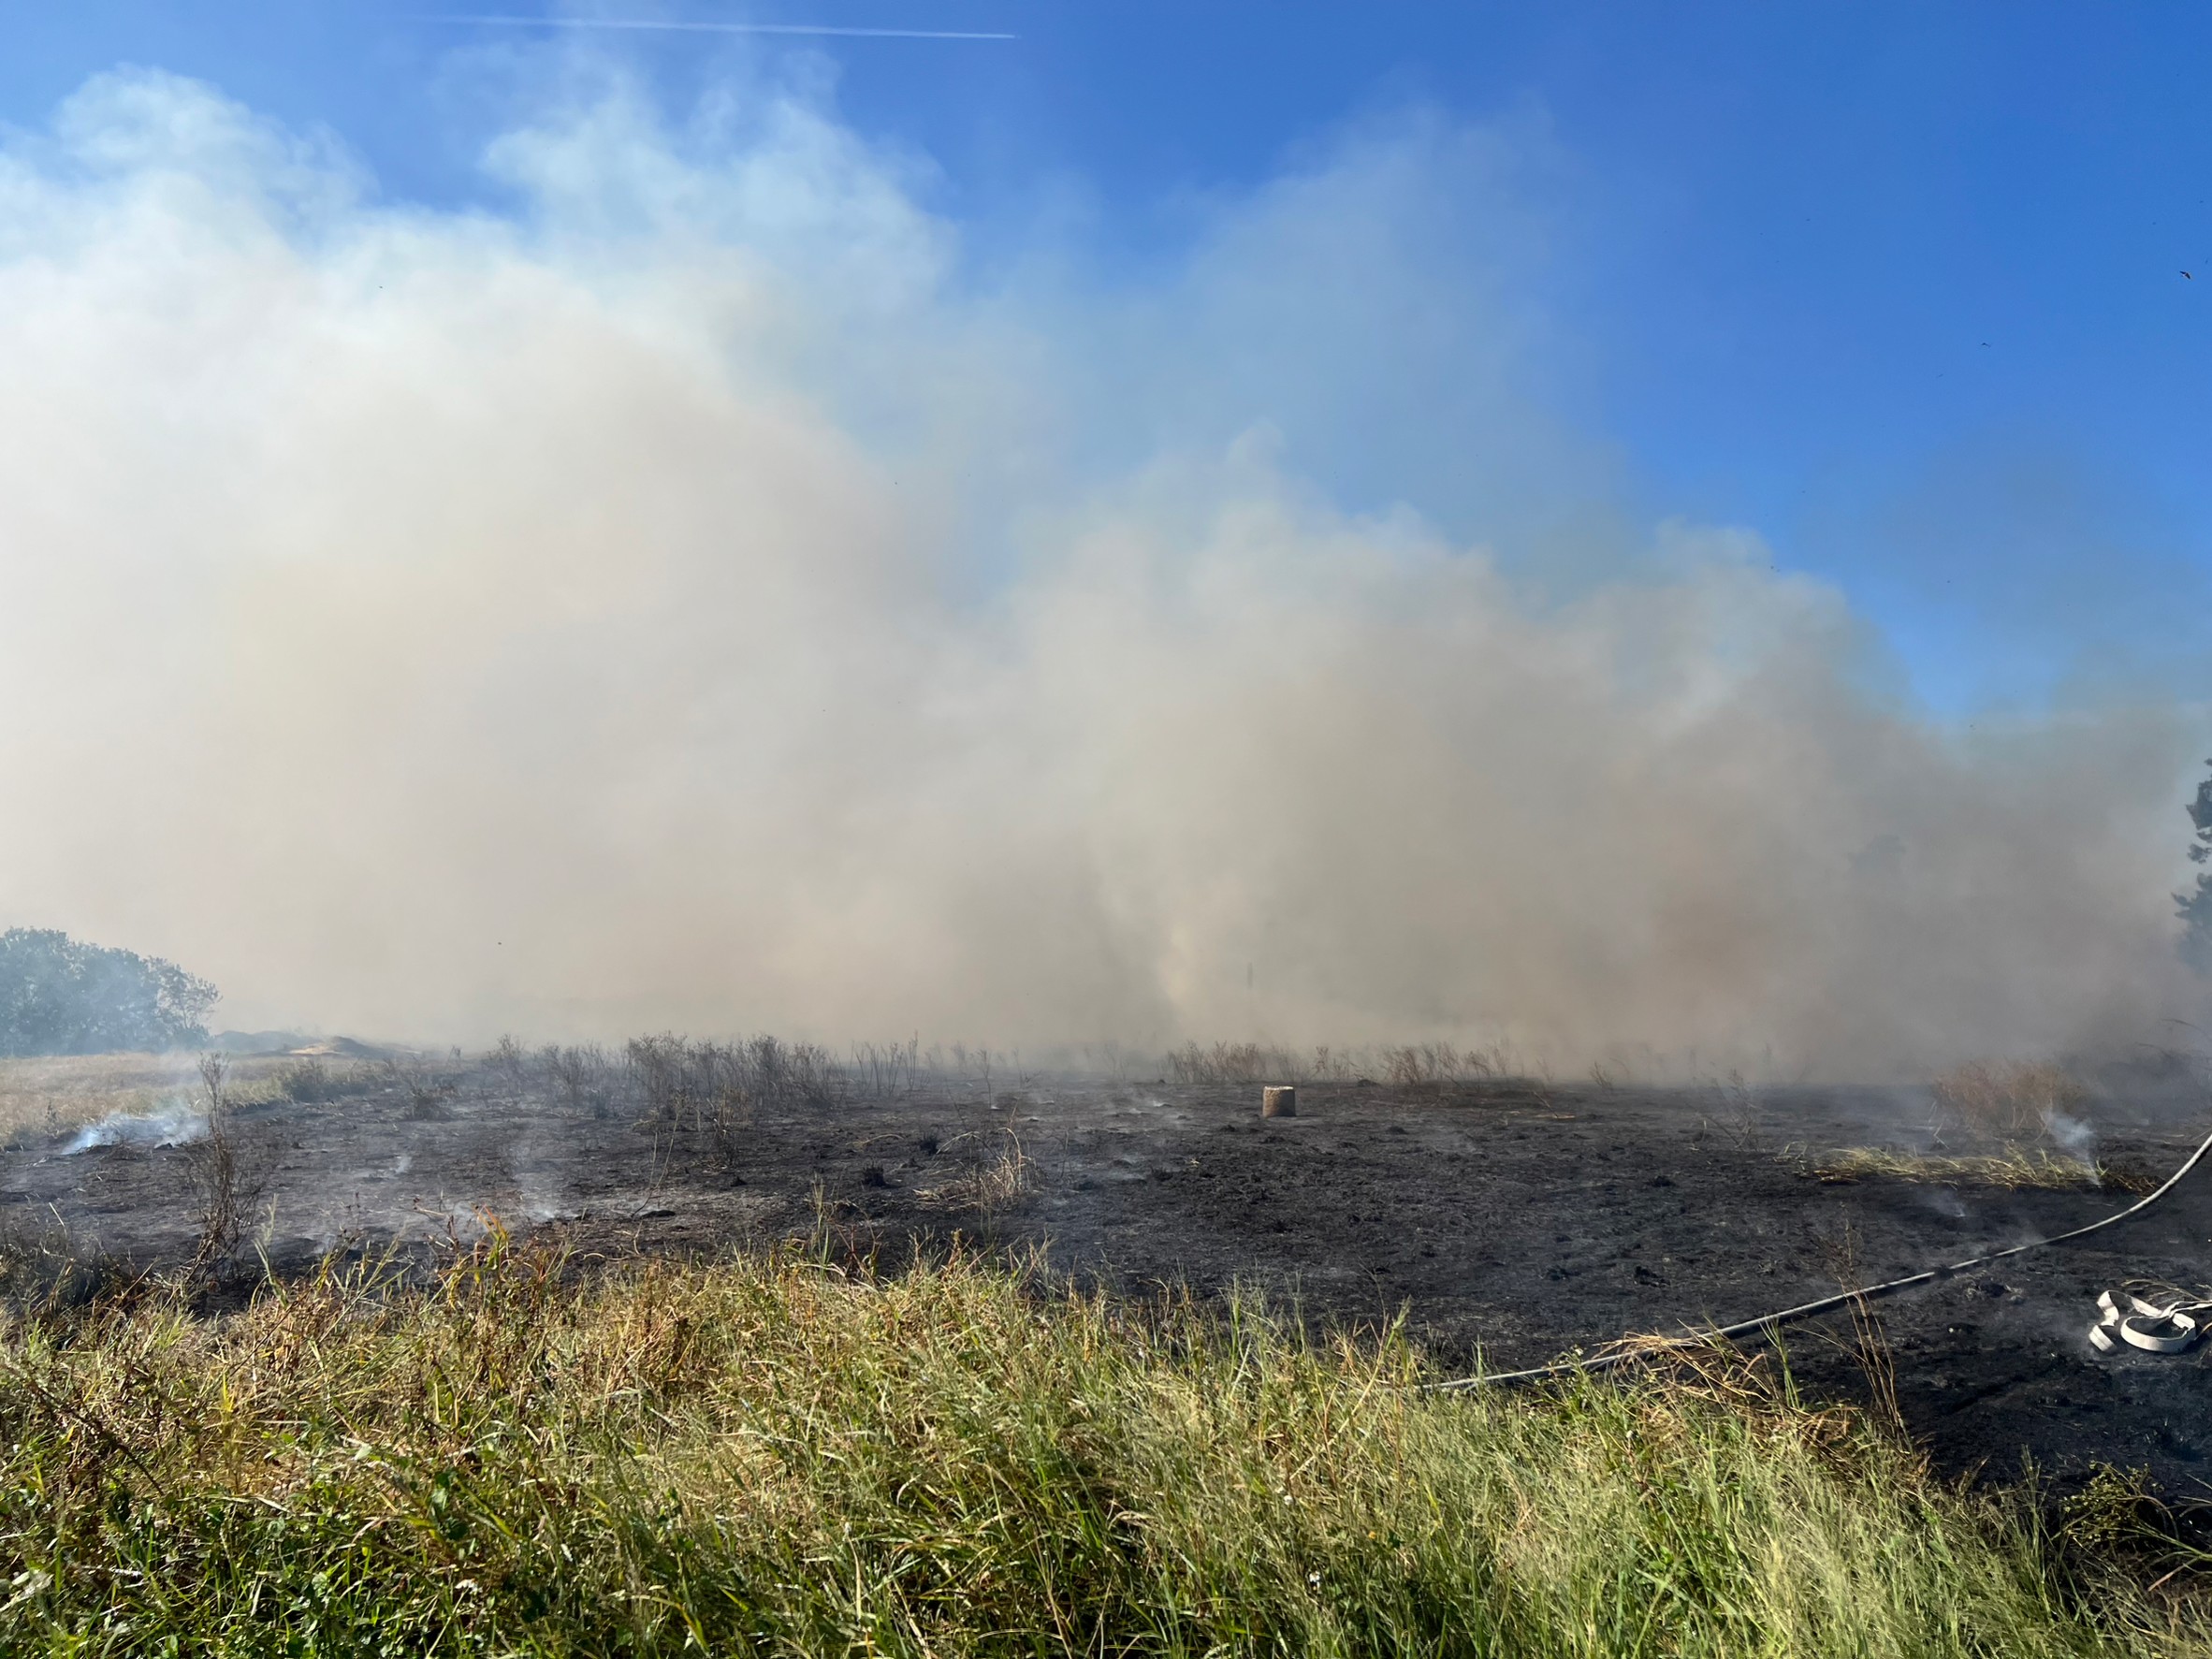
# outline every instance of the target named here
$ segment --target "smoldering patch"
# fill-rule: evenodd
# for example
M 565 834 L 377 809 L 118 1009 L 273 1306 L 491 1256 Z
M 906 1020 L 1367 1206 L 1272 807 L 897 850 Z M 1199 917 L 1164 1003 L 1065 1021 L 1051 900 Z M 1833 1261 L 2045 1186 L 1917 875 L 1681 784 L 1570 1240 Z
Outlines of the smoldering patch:
M 117 1146 L 154 1149 L 180 1147 L 206 1139 L 210 1126 L 205 1110 L 180 1097 L 152 1110 L 111 1113 L 79 1129 L 60 1150 L 59 1156 L 73 1157 L 99 1148 Z

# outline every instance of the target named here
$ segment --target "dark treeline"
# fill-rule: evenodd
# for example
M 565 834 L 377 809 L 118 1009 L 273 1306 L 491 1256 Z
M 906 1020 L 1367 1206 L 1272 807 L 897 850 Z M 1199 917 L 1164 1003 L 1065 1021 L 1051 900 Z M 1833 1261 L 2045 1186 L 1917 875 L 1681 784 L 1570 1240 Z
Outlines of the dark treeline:
M 75 1055 L 127 1051 L 158 1052 L 203 1044 L 209 1040 L 205 1020 L 220 997 L 214 985 L 165 960 L 77 941 L 61 931 L 16 928 L 0 933 L 0 1056 Z

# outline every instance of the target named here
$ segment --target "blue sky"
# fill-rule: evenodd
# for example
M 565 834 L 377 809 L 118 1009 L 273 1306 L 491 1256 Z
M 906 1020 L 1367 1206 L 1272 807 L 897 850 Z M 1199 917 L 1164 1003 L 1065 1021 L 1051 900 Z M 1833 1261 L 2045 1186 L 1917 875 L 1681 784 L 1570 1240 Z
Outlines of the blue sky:
M 1542 294 L 1547 347 L 1538 402 L 1608 460 L 1609 503 L 1641 523 L 1679 516 L 1755 528 L 1783 562 L 1836 581 L 1890 640 L 1921 697 L 1946 713 L 2062 697 L 2205 696 L 2212 613 L 2212 109 L 2199 95 L 2212 50 L 2212 17 L 2195 8 L 2054 6 L 1534 6 L 1160 4 L 1141 0 L 796 0 L 786 6 L 643 5 L 606 15 L 1010 32 L 1014 41 L 818 39 L 802 44 L 688 34 L 601 36 L 679 110 L 715 79 L 797 52 L 858 131 L 929 161 L 924 201 L 959 226 L 977 259 L 1031 244 L 1042 221 L 1079 244 L 1095 279 L 1141 286 L 1155 265 L 1182 257 L 1215 200 L 1250 195 L 1352 124 L 1418 118 L 1504 124 L 1527 140 L 1511 194 L 1543 255 L 1524 279 Z M 539 49 L 531 31 L 421 21 L 433 5 L 88 4 L 15 9 L 0 36 L 0 120 L 35 128 L 90 74 L 126 62 L 188 74 L 292 126 L 327 125 L 370 167 L 386 198 L 501 209 L 504 187 L 479 166 L 482 146 L 508 119 L 486 65 Z M 1297 458 L 1348 507 L 1405 499 L 1457 534 L 1485 535 L 1480 502 L 1455 493 L 1448 405 L 1432 452 L 1375 457 L 1339 433 Z

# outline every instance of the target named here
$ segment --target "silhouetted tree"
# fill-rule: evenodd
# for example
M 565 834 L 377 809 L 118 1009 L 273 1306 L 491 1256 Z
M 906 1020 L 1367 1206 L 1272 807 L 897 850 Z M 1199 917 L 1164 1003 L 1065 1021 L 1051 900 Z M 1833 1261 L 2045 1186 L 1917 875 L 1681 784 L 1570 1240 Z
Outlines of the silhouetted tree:
M 2212 974 L 2212 872 L 2198 875 L 2193 890 L 2176 896 L 2185 926 L 2181 949 L 2184 956 L 2200 973 Z M 2200 786 L 2195 800 L 2186 808 L 2195 828 L 2194 843 L 2189 848 L 2189 856 L 2193 863 L 2204 864 L 2212 858 L 2212 778 L 2207 778 Z
M 46 1055 L 132 1051 L 159 1052 L 206 1043 L 205 1019 L 220 997 L 214 986 L 167 961 L 78 942 L 61 931 L 15 928 L 0 934 L 0 1055 Z

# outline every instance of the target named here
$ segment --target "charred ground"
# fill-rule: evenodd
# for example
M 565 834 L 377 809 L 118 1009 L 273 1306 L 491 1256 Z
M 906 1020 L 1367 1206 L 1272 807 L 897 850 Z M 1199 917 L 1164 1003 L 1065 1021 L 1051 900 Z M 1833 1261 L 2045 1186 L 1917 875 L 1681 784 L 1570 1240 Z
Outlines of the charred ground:
M 519 1065 L 460 1064 L 342 1070 L 322 1100 L 270 1097 L 238 1106 L 233 1125 L 257 1196 L 249 1231 L 276 1272 L 302 1272 L 328 1253 L 468 1234 L 490 1215 L 516 1229 L 558 1229 L 585 1252 L 702 1252 L 807 1235 L 886 1261 L 963 1239 L 1042 1255 L 1055 1271 L 1134 1295 L 1183 1285 L 1207 1296 L 1245 1285 L 1326 1326 L 1369 1328 L 1401 1317 L 1441 1365 L 1507 1369 L 1630 1333 L 1729 1320 L 2087 1222 L 2132 1201 L 2121 1190 L 2009 1190 L 1873 1176 L 1829 1182 L 1810 1171 L 1822 1149 L 1913 1140 L 1914 1099 L 1887 1089 L 1564 1087 L 1511 1079 L 1405 1087 L 1362 1083 L 1303 1084 L 1297 1119 L 1261 1122 L 1253 1085 L 930 1077 L 785 1090 L 719 1116 L 645 1095 L 615 1068 L 590 1079 Z M 2098 1290 L 2139 1280 L 2198 1286 L 2212 1229 L 2212 1175 L 2203 1175 L 2128 1226 L 1880 1304 L 1899 1411 L 1942 1468 L 2010 1479 L 2030 1461 L 2059 1489 L 2101 1464 L 2147 1468 L 2171 1499 L 2212 1498 L 2212 1361 L 2094 1355 L 2084 1339 Z M 197 1243 L 186 1149 L 31 1127 L 0 1153 L 0 1198 L 15 1227 L 65 1231 L 71 1250 L 159 1271 L 190 1260 Z M 2117 1170 L 2164 1172 L 2204 1131 L 2174 1091 L 2150 1088 L 2097 1104 L 2098 1157 Z M 1848 1318 L 1796 1332 L 1789 1361 L 1808 1393 L 1862 1397 L 1877 1387 Z

